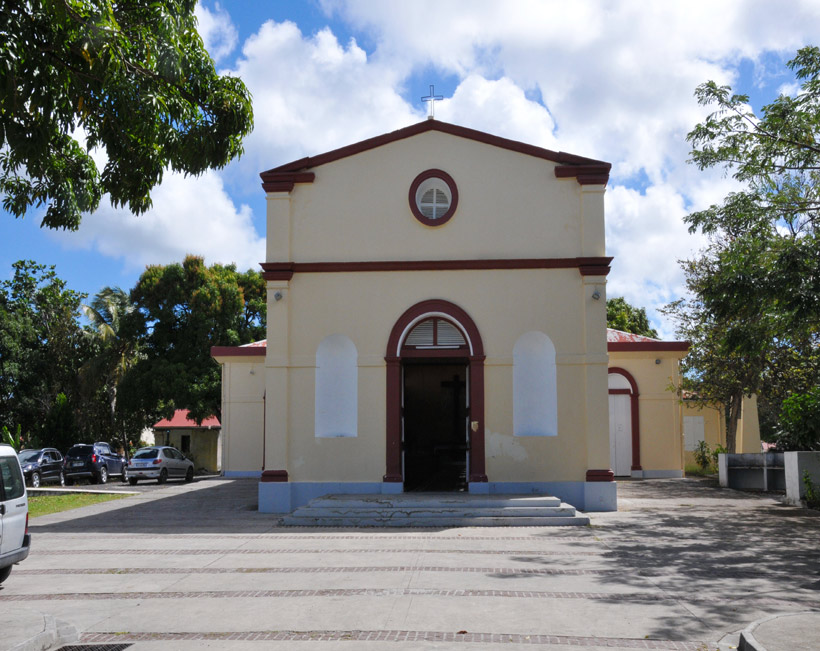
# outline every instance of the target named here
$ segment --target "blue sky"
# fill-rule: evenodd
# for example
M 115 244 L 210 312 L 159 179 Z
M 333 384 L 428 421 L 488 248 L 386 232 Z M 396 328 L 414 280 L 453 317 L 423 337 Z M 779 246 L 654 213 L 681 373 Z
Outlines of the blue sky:
M 38 210 L 19 220 L 0 214 L 0 276 L 9 278 L 13 261 L 23 258 L 54 265 L 71 288 L 91 294 L 110 284 L 131 288 L 147 264 L 168 264 L 194 252 L 213 262 L 235 262 L 241 268 L 255 267 L 264 257 L 264 198 L 257 173 L 305 155 L 313 155 L 425 119 L 426 108 L 420 100 L 432 84 L 445 99 L 436 106 L 436 118 L 541 146 L 610 161 L 614 167 L 606 196 L 608 253 L 615 256 L 607 293 L 648 308 L 651 321 L 668 338 L 674 331 L 656 310 L 683 293 L 683 278 L 676 260 L 689 257 L 707 242 L 700 235 L 688 235 L 682 217 L 719 200 L 736 186 L 719 171 L 702 173 L 687 164 L 686 133 L 707 114 L 692 98 L 696 85 L 710 78 L 749 94 L 756 110 L 780 92 L 793 92 L 795 83 L 783 64 L 820 32 L 820 3 L 810 1 L 779 4 L 740 0 L 729 2 L 680 2 L 596 1 L 574 3 L 540 0 L 414 0 L 324 0 L 255 2 L 207 0 L 199 6 L 200 31 L 219 69 L 240 75 L 253 93 L 257 127 L 245 143 L 246 155 L 220 171 L 189 179 L 169 173 L 154 194 L 154 209 L 139 218 L 111 207 L 106 199 L 75 233 L 41 229 Z

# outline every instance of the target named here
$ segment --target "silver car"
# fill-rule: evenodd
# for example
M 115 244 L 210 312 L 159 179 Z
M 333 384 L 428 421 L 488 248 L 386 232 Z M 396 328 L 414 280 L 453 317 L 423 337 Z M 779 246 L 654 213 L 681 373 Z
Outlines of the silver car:
M 155 479 L 161 484 L 173 478 L 183 479 L 187 482 L 193 481 L 194 473 L 194 466 L 193 462 L 176 449 L 168 446 L 153 446 L 142 448 L 135 452 L 128 464 L 128 476 L 130 485 L 136 485 L 139 480 Z

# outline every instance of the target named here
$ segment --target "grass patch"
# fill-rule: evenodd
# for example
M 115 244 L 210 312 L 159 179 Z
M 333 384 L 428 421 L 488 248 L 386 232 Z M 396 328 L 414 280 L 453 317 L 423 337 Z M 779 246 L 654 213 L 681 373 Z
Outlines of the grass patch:
M 51 495 L 30 496 L 28 499 L 30 517 L 36 517 L 59 512 L 126 497 L 128 495 L 100 494 L 77 493 L 75 494 Z
M 685 477 L 706 477 L 713 476 L 715 473 L 712 468 L 708 468 L 704 469 L 698 465 L 693 465 L 687 464 L 685 467 Z

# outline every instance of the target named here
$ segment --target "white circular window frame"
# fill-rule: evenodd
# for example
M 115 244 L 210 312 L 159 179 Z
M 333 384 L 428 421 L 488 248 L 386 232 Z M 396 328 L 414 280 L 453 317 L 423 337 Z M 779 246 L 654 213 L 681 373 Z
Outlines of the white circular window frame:
M 444 224 L 454 215 L 458 201 L 458 193 L 456 185 L 451 176 L 442 170 L 432 169 L 421 173 L 414 180 L 410 187 L 409 200 L 411 210 L 416 219 L 428 226 L 436 227 Z M 421 208 L 421 198 L 431 189 L 439 189 L 447 196 L 449 203 L 447 210 L 440 216 L 431 218 L 424 215 Z

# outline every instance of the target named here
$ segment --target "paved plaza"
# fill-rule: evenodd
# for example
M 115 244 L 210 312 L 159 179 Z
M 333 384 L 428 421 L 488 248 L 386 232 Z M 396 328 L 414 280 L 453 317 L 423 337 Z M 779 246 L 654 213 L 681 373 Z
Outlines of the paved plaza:
M 775 615 L 820 610 L 820 514 L 784 505 L 776 497 L 722 490 L 701 479 L 619 482 L 619 512 L 591 514 L 592 526 L 413 529 L 321 529 L 281 527 L 277 518 L 256 511 L 256 481 L 209 479 L 186 485 L 172 485 L 112 502 L 31 520 L 33 547 L 30 557 L 16 568 L 0 590 L 0 649 L 58 649 L 60 642 L 122 644 L 135 651 L 167 649 L 282 649 L 319 650 L 476 648 L 481 650 L 539 648 L 715 650 L 736 646 L 739 632 L 754 622 Z M 807 639 L 805 649 L 820 649 L 820 631 L 815 640 Z

